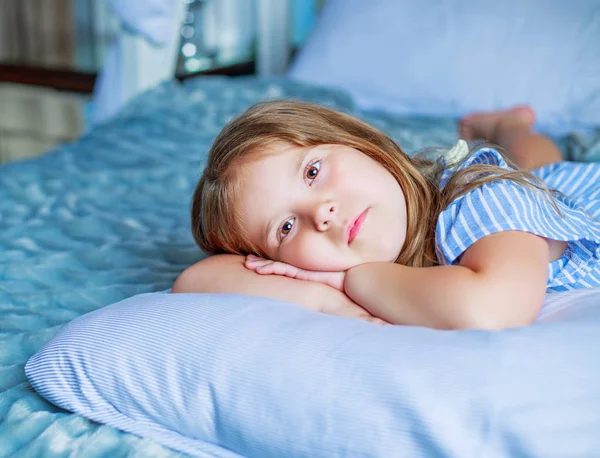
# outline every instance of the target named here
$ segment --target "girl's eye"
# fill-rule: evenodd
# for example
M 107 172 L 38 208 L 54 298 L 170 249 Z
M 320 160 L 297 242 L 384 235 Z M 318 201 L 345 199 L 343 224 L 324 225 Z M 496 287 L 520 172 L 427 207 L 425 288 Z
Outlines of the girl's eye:
M 291 218 L 291 219 L 285 221 L 281 227 L 280 231 L 279 232 L 279 237 L 280 241 L 282 240 L 292 231 L 295 220 L 295 218 Z
M 317 176 L 320 170 L 321 165 L 321 161 L 320 160 L 309 164 L 309 165 L 306 170 L 305 175 L 308 180 L 310 180 L 309 185 L 313 183 L 312 182 Z

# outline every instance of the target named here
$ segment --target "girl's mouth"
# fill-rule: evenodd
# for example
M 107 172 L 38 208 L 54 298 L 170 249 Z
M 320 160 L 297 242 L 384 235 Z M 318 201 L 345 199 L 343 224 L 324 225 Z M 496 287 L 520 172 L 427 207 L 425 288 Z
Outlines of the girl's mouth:
M 352 243 L 359 233 L 363 225 L 367 215 L 369 209 L 365 209 L 365 210 L 352 220 L 349 222 L 347 229 L 347 238 L 348 244 Z

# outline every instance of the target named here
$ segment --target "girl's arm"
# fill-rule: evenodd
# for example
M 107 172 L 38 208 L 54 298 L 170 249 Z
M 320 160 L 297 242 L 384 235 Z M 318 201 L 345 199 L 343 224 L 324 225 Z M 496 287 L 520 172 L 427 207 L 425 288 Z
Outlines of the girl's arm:
M 172 293 L 211 293 L 244 294 L 267 297 L 298 303 L 309 308 L 313 308 L 324 285 L 282 277 L 266 277 L 258 275 L 244 267 L 245 258 L 238 255 L 222 254 L 208 257 L 186 269 L 175 282 L 172 288 Z
M 172 288 L 172 293 L 209 293 L 242 294 L 272 298 L 292 302 L 318 312 L 334 315 L 360 319 L 379 324 L 385 324 L 382 320 L 374 317 L 364 309 L 351 300 L 345 293 L 320 283 L 295 279 L 282 276 L 266 276 L 260 275 L 244 267 L 245 257 L 236 255 L 223 254 L 209 257 L 189 267 L 178 277 Z
M 418 325 L 444 329 L 476 328 L 483 329 L 498 329 L 529 324 L 534 321 L 541 307 L 546 289 L 548 264 L 550 259 L 548 240 L 529 233 L 516 231 L 507 231 L 493 234 L 480 239 L 465 251 L 458 266 L 442 266 L 423 268 L 415 268 L 389 263 L 368 263 L 354 267 L 345 274 L 344 287 L 348 296 L 371 313 L 391 323 Z

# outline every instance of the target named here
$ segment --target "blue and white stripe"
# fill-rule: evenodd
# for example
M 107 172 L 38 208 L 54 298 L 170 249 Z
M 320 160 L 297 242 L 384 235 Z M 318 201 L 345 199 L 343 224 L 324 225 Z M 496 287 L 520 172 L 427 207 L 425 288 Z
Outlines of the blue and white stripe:
M 543 191 L 522 186 L 509 180 L 497 180 L 479 187 L 457 198 L 439 216 L 436 229 L 437 254 L 442 265 L 456 264 L 463 252 L 479 239 L 500 231 L 515 230 L 529 232 L 546 238 L 568 242 L 568 246 L 561 258 L 548 264 L 548 291 L 562 291 L 596 286 L 600 286 L 600 187 L 600 163 L 584 163 L 562 162 L 542 167 L 533 172 L 551 188 L 559 191 L 564 195 L 556 197 L 559 214 Z M 484 148 L 475 152 L 459 166 L 457 170 L 475 164 L 490 164 L 511 170 L 500 154 L 494 149 Z M 455 170 L 444 171 L 441 181 L 442 188 Z

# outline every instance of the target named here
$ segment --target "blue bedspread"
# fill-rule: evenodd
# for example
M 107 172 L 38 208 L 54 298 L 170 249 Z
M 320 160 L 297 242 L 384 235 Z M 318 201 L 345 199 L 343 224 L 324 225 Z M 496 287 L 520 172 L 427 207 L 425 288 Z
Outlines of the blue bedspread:
M 293 97 L 327 104 L 354 113 L 353 102 L 344 93 L 278 80 L 212 78 L 193 79 L 181 85 L 169 83 L 135 99 L 112 121 L 99 127 L 76 142 L 61 147 L 38 159 L 0 167 L 0 343 L 0 456 L 143 456 L 164 457 L 181 455 L 149 441 L 96 424 L 51 405 L 34 392 L 26 381 L 23 369 L 25 362 L 66 323 L 78 316 L 135 294 L 168 289 L 180 271 L 202 257 L 190 235 L 188 210 L 190 197 L 212 141 L 224 124 L 251 104 L 265 98 Z M 450 146 L 456 139 L 455 119 L 396 118 L 391 115 L 356 113 L 392 135 L 410 153 L 427 146 Z M 599 135 L 563 138 L 561 144 L 570 158 L 590 160 L 600 156 Z

